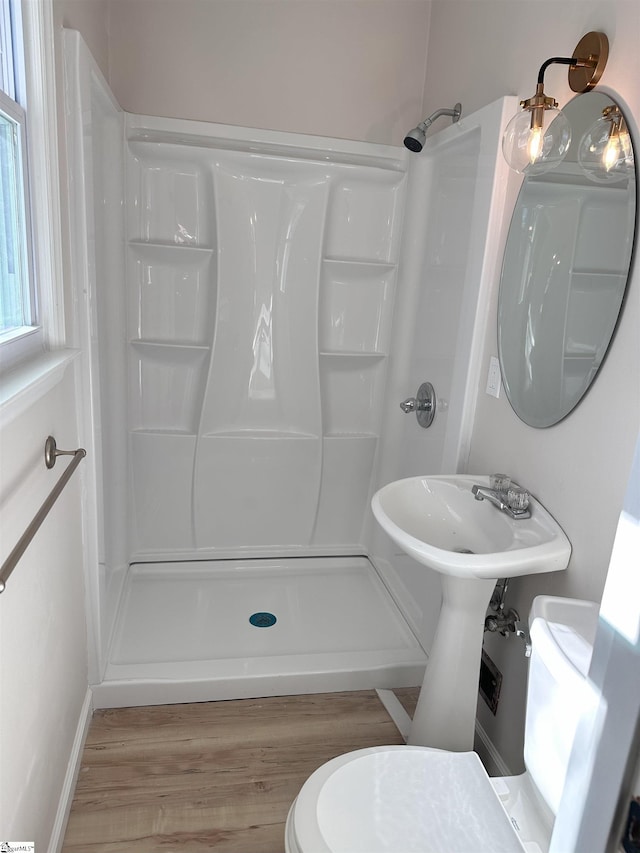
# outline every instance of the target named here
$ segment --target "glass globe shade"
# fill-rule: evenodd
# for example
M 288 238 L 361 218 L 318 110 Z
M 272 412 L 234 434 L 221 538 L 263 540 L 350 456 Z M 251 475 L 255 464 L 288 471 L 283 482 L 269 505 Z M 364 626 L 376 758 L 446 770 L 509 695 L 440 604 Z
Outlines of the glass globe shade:
M 571 139 L 571 130 L 569 122 L 559 109 L 544 109 L 542 128 L 531 130 L 531 113 L 528 109 L 520 111 L 511 119 L 505 131 L 502 142 L 503 155 L 511 168 L 520 173 L 527 175 L 543 174 L 556 166 L 565 158 Z
M 581 140 L 578 150 L 578 162 L 582 170 L 590 180 L 599 183 L 606 183 L 619 181 L 627 177 L 629 170 L 633 170 L 634 166 L 633 156 L 630 138 L 627 129 L 616 131 L 611 120 L 605 117 L 601 117 L 587 130 Z

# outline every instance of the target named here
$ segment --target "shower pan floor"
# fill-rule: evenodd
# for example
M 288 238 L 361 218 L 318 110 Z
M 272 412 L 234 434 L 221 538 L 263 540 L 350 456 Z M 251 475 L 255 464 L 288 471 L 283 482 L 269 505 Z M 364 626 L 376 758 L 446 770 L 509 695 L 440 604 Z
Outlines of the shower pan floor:
M 103 683 L 93 687 L 95 707 L 201 701 L 320 692 L 420 685 L 426 663 L 425 654 L 370 562 L 364 557 L 206 561 L 131 565 L 127 577 Z M 249 618 L 262 612 L 274 615 L 276 621 L 269 627 L 255 626 Z

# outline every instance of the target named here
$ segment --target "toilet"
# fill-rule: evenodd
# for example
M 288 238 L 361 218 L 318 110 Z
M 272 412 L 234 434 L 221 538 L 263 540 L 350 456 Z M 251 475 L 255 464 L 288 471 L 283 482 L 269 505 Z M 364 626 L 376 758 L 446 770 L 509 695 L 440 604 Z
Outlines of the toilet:
M 285 829 L 285 853 L 475 853 L 547 853 L 554 819 L 558 809 L 577 722 L 593 700 L 586 678 L 598 619 L 598 605 L 590 602 L 541 595 L 534 600 L 530 615 L 532 651 L 529 667 L 524 754 L 525 774 L 507 777 L 489 777 L 475 752 L 455 752 L 416 746 L 384 746 L 357 750 L 328 761 L 308 778 L 290 809 Z

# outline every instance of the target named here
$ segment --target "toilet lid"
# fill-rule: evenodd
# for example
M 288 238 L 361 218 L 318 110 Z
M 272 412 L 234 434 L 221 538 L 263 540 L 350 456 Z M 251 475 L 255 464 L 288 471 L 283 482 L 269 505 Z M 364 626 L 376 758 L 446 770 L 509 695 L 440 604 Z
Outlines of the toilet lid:
M 330 761 L 314 773 L 303 786 L 292 812 L 294 837 L 301 853 L 461 853 L 522 853 L 524 848 L 499 800 L 477 755 L 473 752 L 455 753 L 421 747 L 389 746 L 356 751 Z

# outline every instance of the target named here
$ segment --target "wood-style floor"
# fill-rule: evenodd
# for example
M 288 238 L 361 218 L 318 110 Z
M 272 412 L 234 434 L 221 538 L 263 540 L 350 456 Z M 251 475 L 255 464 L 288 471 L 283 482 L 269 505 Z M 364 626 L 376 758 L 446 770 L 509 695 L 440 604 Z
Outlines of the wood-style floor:
M 284 849 L 284 827 L 288 810 L 305 780 L 320 765 L 339 754 L 367 746 L 404 742 L 374 691 L 353 692 L 105 710 L 96 712 L 90 726 L 62 853 L 190 853 L 281 853 Z M 395 692 L 412 714 L 418 693 L 417 688 Z

